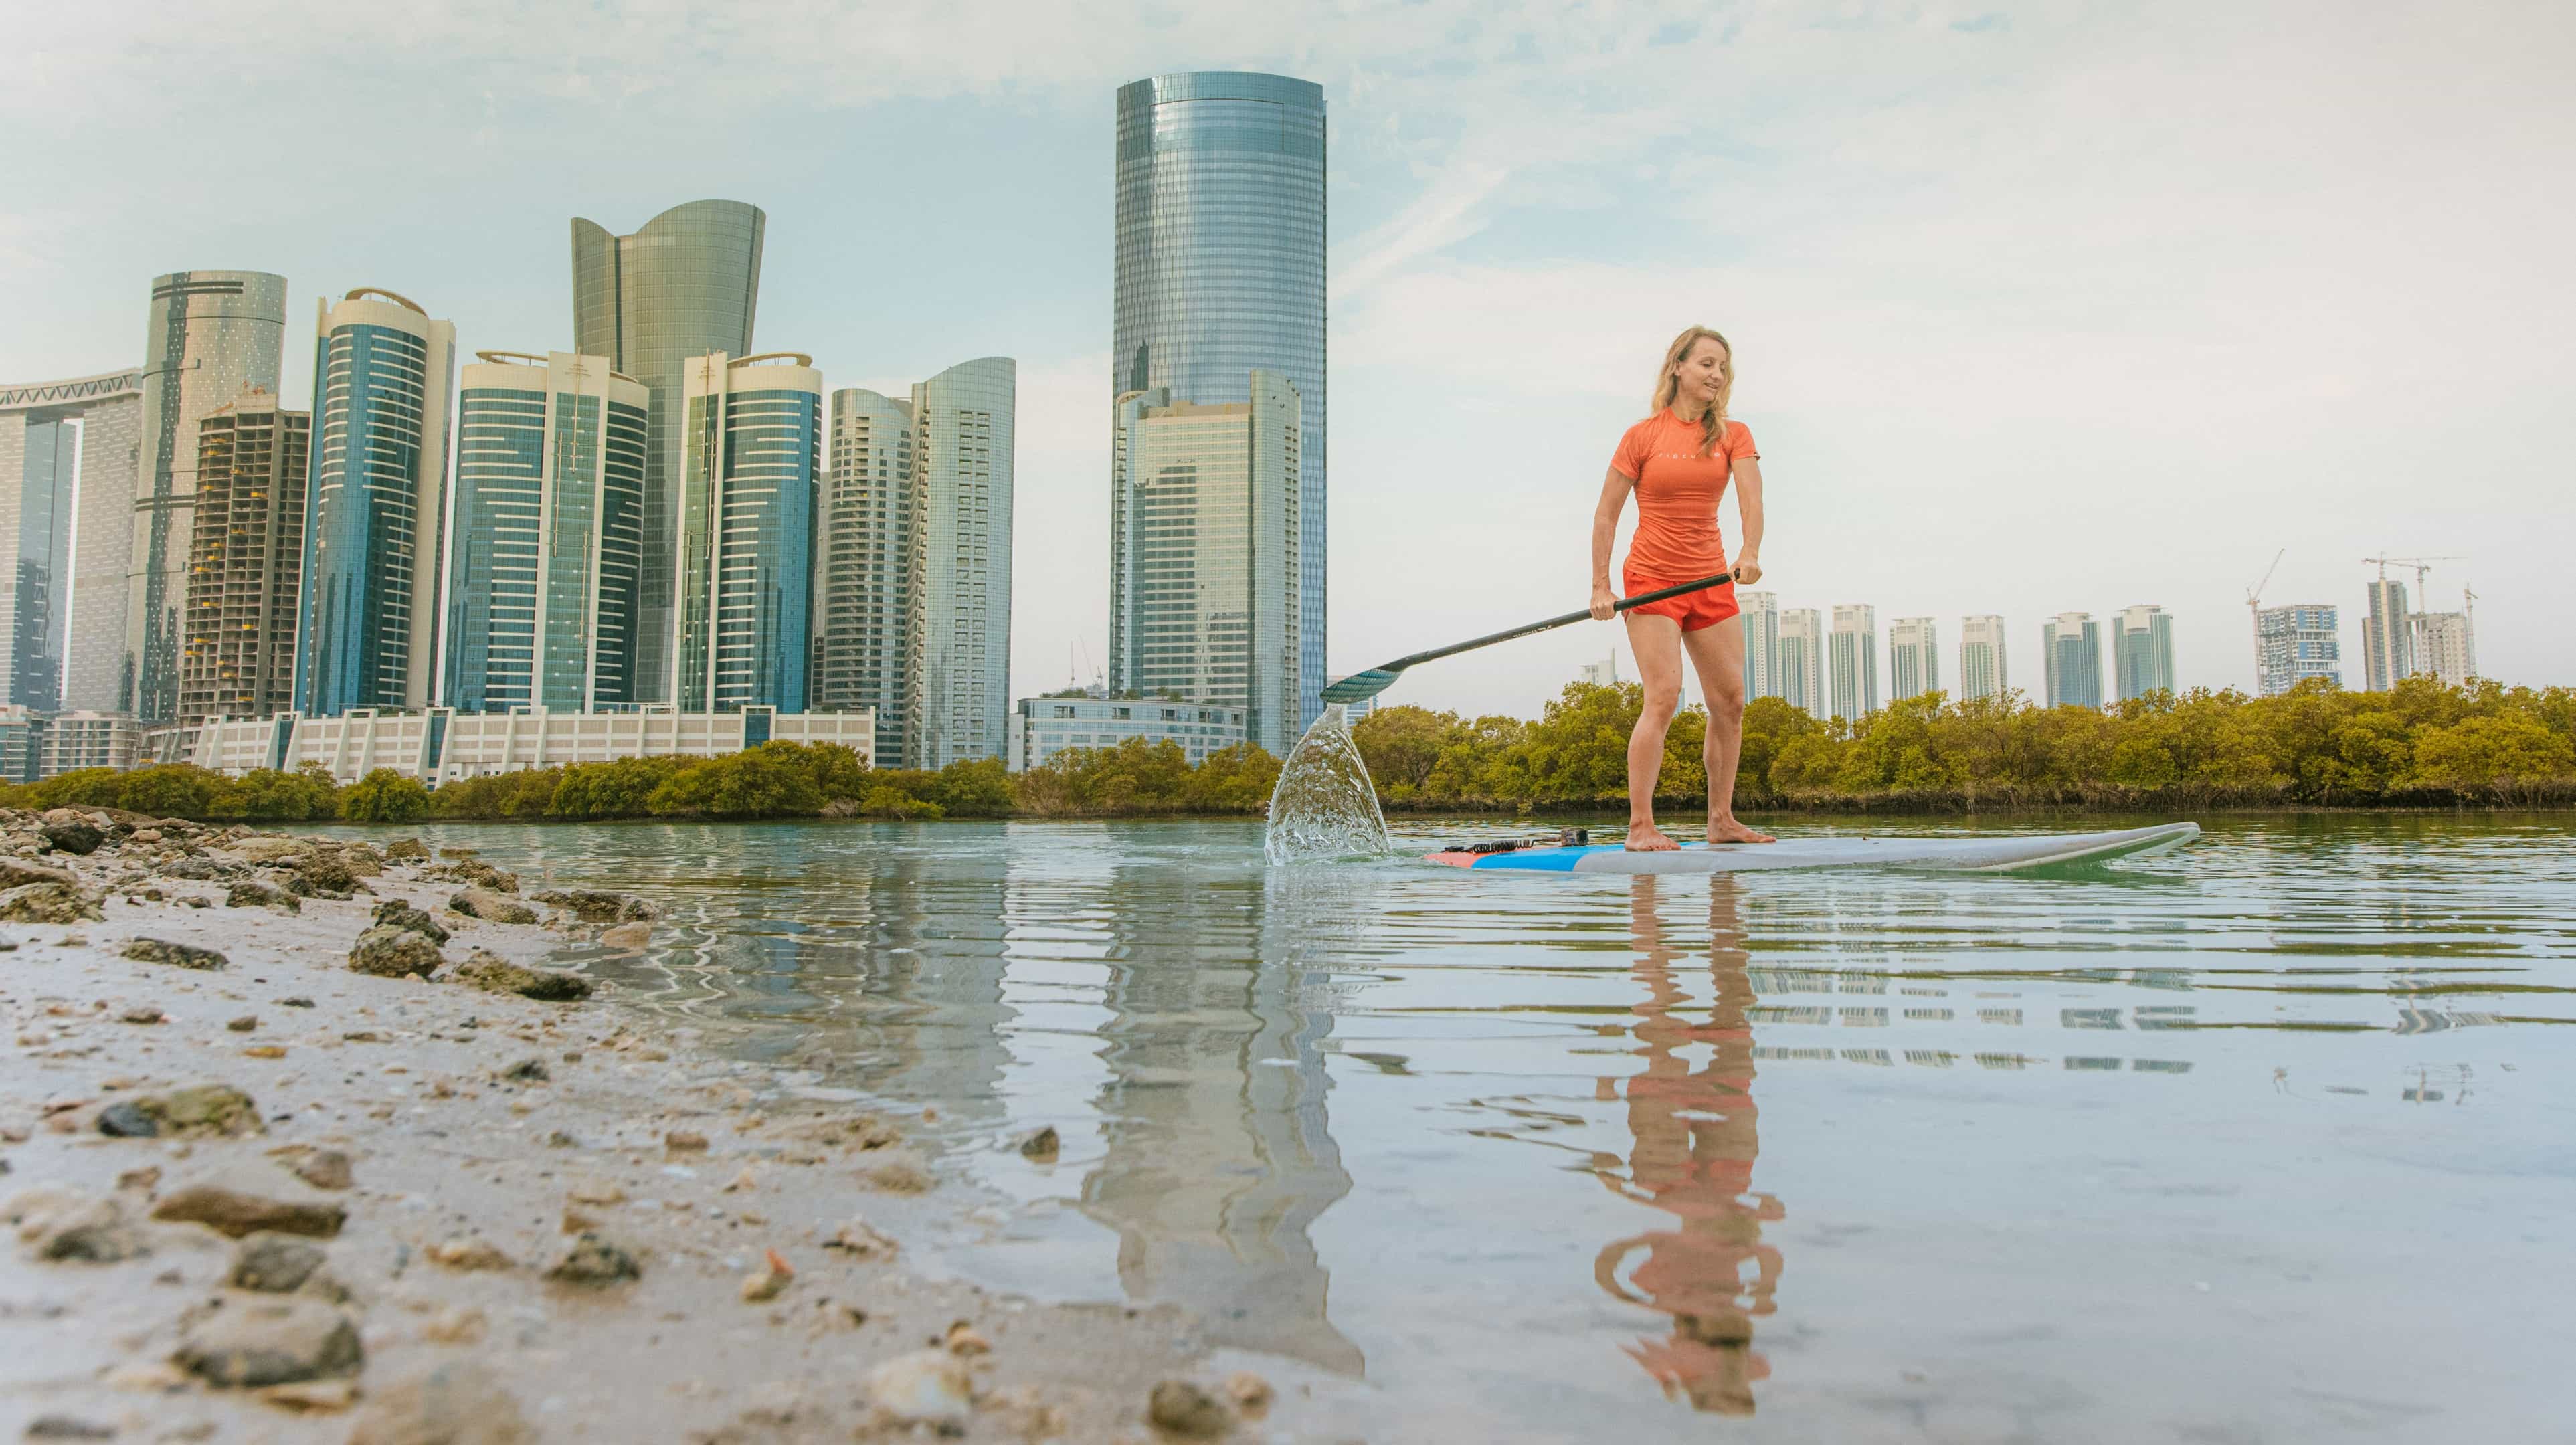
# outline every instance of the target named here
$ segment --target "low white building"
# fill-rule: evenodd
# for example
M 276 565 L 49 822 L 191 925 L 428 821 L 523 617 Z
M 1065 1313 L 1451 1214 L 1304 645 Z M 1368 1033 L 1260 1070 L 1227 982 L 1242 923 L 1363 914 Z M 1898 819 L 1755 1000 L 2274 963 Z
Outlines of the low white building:
M 44 720 L 39 777 L 46 778 L 89 768 L 131 769 L 143 762 L 142 747 L 145 729 L 137 719 L 126 714 L 77 711 L 56 714 Z
M 1189 763 L 1195 767 L 1210 754 L 1246 740 L 1246 709 L 1164 699 L 1120 699 L 1079 696 L 1020 699 L 1007 721 L 1005 761 L 1009 771 L 1018 772 L 1044 765 L 1053 755 L 1068 748 L 1112 748 L 1132 738 L 1155 744 L 1167 740 L 1180 744 Z
M 772 740 L 810 744 L 839 743 L 870 759 L 874 749 L 874 712 L 778 713 L 762 706 L 728 713 L 683 713 L 668 705 L 651 705 L 635 711 L 604 714 L 525 709 L 502 714 L 460 714 L 436 707 L 419 713 L 357 708 L 337 717 L 306 719 L 290 713 L 270 719 L 209 721 L 199 732 L 191 762 L 232 777 L 265 767 L 291 772 L 315 763 L 328 769 L 336 783 L 350 783 L 378 768 L 389 768 L 432 784 L 506 772 L 663 755 L 710 757 L 736 753 Z

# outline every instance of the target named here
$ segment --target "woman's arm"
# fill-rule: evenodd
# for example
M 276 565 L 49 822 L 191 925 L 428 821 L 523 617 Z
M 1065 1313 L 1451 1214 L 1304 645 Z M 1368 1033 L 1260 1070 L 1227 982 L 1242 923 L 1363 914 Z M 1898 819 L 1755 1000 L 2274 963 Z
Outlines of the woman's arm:
M 1614 468 L 1607 469 L 1593 524 L 1591 549 L 1592 583 L 1591 616 L 1597 620 L 1609 620 L 1616 615 L 1616 595 L 1612 589 L 1609 575 L 1610 561 L 1619 519 L 1634 482 Z
M 1764 517 L 1762 479 L 1758 458 L 1746 457 L 1734 462 L 1732 469 L 1745 541 L 1733 566 L 1738 584 L 1757 583 L 1763 574 L 1759 554 L 1764 532 Z

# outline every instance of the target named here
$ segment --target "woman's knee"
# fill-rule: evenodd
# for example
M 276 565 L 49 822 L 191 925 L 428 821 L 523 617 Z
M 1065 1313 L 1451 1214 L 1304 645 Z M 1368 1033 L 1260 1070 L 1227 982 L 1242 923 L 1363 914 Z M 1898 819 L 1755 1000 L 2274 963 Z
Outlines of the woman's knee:
M 1680 690 L 1679 686 L 1659 687 L 1649 684 L 1643 689 L 1643 707 L 1640 722 L 1658 728 L 1667 727 L 1678 712 L 1680 701 Z

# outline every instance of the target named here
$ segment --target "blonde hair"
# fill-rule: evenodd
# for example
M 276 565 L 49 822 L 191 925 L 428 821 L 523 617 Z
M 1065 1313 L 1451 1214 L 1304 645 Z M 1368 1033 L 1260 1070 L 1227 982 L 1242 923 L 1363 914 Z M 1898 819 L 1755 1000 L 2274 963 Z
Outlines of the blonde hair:
M 1712 455 L 1724 435 L 1728 419 L 1727 412 L 1734 376 L 1731 344 L 1715 329 L 1702 326 L 1692 326 L 1683 331 L 1668 348 L 1653 394 L 1651 415 L 1660 414 L 1671 406 L 1677 397 L 1679 384 L 1676 369 L 1697 342 L 1703 339 L 1715 340 L 1722 348 L 1721 379 L 1717 393 L 1702 421 L 1704 435 L 1700 451 L 1703 456 Z

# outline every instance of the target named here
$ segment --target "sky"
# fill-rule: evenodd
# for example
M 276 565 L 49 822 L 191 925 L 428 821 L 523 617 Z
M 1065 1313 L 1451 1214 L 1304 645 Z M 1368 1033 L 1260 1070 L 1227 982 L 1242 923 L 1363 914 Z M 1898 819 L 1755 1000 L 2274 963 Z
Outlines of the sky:
M 1329 108 L 1330 673 L 1584 605 L 1590 512 L 1619 433 L 1643 414 L 1662 348 L 1687 324 L 1717 326 L 1738 353 L 1733 412 L 1758 438 L 1767 484 L 1766 583 L 1784 605 L 1938 618 L 1950 685 L 1962 614 L 2005 615 L 2014 685 L 2037 692 L 2044 619 L 2155 602 L 2171 612 L 2180 684 L 2251 687 L 2249 588 L 2281 554 L 2263 599 L 2341 606 L 2346 685 L 2360 686 L 2364 556 L 2433 554 L 2432 607 L 2476 589 L 2480 671 L 2514 684 L 2576 683 L 2576 450 L 2576 183 L 2576 7 L 2547 3 L 1986 4 L 1764 3 L 1088 3 L 599 0 L 582 6 L 478 0 L 419 7 L 234 0 L 221 13 L 152 2 L 30 8 L 9 22 L 15 84 L 0 92 L 0 382 L 82 375 L 140 363 L 149 278 L 175 268 L 261 268 L 290 280 L 286 396 L 309 397 L 314 298 L 381 285 L 455 321 L 465 351 L 570 345 L 569 219 L 625 231 L 688 199 L 738 198 L 769 214 L 756 345 L 813 353 L 829 384 L 889 391 L 979 354 L 1019 359 L 1013 695 L 1052 688 L 1106 665 L 1114 88 L 1144 75 L 1188 69 L 1267 69 L 1320 82 Z M 1613 626 L 1585 624 L 1407 674 L 1387 701 L 1532 716 L 1584 662 L 1627 649 Z

